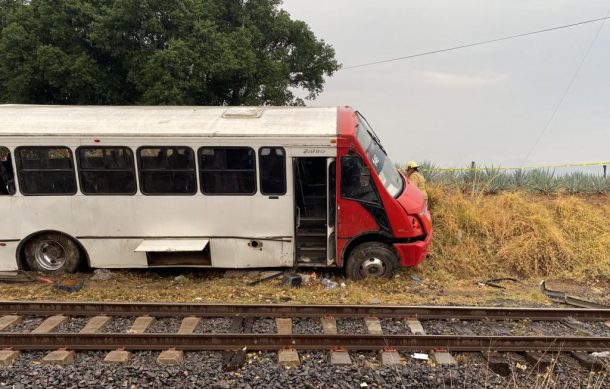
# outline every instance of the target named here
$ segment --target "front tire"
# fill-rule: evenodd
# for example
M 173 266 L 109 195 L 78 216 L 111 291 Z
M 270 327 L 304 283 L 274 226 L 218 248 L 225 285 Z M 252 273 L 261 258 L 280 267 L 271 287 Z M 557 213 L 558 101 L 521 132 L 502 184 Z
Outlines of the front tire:
M 356 246 L 351 252 L 348 259 L 346 269 L 347 277 L 353 280 L 359 280 L 367 278 L 391 278 L 396 274 L 398 267 L 398 258 L 394 250 L 386 244 L 378 242 L 368 242 Z
M 76 271 L 80 264 L 80 252 L 76 244 L 71 238 L 59 233 L 46 233 L 34 237 L 26 244 L 25 251 L 25 259 L 26 263 L 31 270 L 50 274 L 66 272 L 71 273 Z

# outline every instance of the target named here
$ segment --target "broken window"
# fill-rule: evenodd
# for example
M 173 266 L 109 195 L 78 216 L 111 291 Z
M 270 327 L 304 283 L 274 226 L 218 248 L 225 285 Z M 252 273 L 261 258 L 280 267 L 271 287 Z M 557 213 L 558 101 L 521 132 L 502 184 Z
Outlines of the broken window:
M 82 193 L 90 195 L 101 194 L 136 194 L 136 185 L 135 170 L 132 150 L 126 147 L 81 147 L 77 149 L 80 185 Z
M 161 195 L 178 194 L 191 195 L 196 193 L 196 183 L 194 153 L 192 149 L 188 147 L 168 146 L 170 147 L 142 147 L 138 149 L 138 155 L 140 174 L 140 184 L 142 193 L 150 195 Z
M 341 196 L 345 198 L 372 203 L 378 204 L 380 201 L 372 181 L 370 171 L 359 156 L 348 156 L 341 158 Z
M 0 146 L 0 196 L 5 195 L 14 195 L 16 190 L 15 189 L 15 182 L 11 156 L 10 150 L 8 148 Z
M 26 195 L 53 195 L 66 194 L 70 195 L 76 193 L 76 181 L 72 153 L 69 148 L 53 146 L 49 147 L 43 146 L 35 146 L 31 147 L 18 147 L 15 151 L 20 188 L 21 192 Z
M 248 147 L 201 147 L 199 151 L 200 173 L 201 189 L 204 194 L 245 195 L 253 195 L 256 191 L 255 153 L 253 149 Z
M 279 147 L 264 147 L 259 150 L 260 181 L 261 189 L 261 193 L 265 195 L 282 195 L 286 193 L 286 158 L 284 149 Z

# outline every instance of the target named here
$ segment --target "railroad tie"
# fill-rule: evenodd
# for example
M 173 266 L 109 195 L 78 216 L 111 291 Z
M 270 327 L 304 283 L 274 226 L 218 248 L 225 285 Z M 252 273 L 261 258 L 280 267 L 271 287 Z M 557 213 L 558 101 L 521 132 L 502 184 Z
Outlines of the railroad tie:
M 0 350 L 0 367 L 6 367 L 12 365 L 18 357 L 20 353 L 19 351 L 10 349 L 3 349 L 5 350 Z
M 383 333 L 382 329 L 381 324 L 378 318 L 374 317 L 368 317 L 364 319 L 369 334 L 374 335 L 382 335 Z
M 533 364 L 535 369 L 539 372 L 543 372 L 550 368 L 554 367 L 555 358 L 548 353 L 536 352 L 528 352 L 530 351 L 524 353 L 526 360 L 532 364 Z M 557 357 L 557 355 L 554 356 Z
M 292 366 L 296 366 L 300 365 L 300 361 L 298 353 L 295 349 L 291 348 L 287 348 L 278 351 L 278 364 L 289 367 Z
M 608 321 L 604 321 L 604 325 L 610 328 L 610 320 Z
M 139 334 L 145 333 L 149 326 L 154 322 L 155 318 L 150 316 L 141 316 L 136 318 L 136 319 L 128 331 L 128 333 Z
M 23 317 L 16 315 L 7 315 L 0 317 L 0 331 L 4 331 L 7 328 L 21 321 Z
M 51 352 L 44 357 L 41 361 L 41 363 L 46 364 L 52 364 L 61 366 L 65 366 L 73 362 L 74 358 L 74 351 L 64 349 L 60 349 Z
M 488 368 L 497 374 L 501 376 L 506 377 L 511 374 L 511 368 L 510 363 L 503 353 L 491 352 L 482 352 L 483 355 L 487 363 Z
M 329 352 L 329 363 L 332 365 L 351 365 L 352 361 L 348 351 L 344 348 L 340 347 L 337 347 Z
M 187 317 L 183 318 L 183 319 L 177 333 L 180 334 L 192 334 L 198 325 L 200 321 L 200 318 L 191 316 L 192 317 Z
M 573 329 L 578 332 L 585 335 L 586 336 L 595 336 L 595 333 L 589 330 L 583 322 L 570 317 L 569 317 L 562 320 L 562 323 Z
M 593 358 L 590 354 L 583 352 L 570 352 L 570 355 L 575 359 L 586 369 L 590 371 L 595 371 L 595 372 L 603 370 L 605 366 L 598 358 Z
M 290 318 L 277 318 L 275 319 L 276 323 L 277 333 L 280 335 L 291 335 L 292 333 L 292 319 Z
M 245 364 L 247 350 L 245 346 L 243 349 L 226 351 L 223 355 L 222 365 L 224 370 L 229 371 L 233 371 L 238 369 Z M 254 321 L 254 318 L 243 318 L 237 317 L 232 320 L 230 332 L 235 334 L 244 333 L 251 333 Z
M 401 361 L 400 354 L 394 349 L 385 347 L 384 350 L 380 351 L 380 359 L 383 366 L 392 366 L 399 365 Z
M 327 335 L 336 335 L 337 333 L 337 325 L 336 320 L 334 317 L 330 316 L 325 316 L 320 319 L 321 324 L 323 329 L 323 333 Z
M 406 318 L 404 321 L 407 326 L 410 330 L 413 335 L 424 335 L 426 334 L 424 329 L 421 323 L 418 319 L 414 318 Z
M 130 361 L 132 356 L 131 352 L 127 351 L 123 349 L 118 349 L 109 352 L 101 363 L 106 364 L 125 364 Z
M 184 358 L 184 354 L 182 350 L 169 349 L 161 352 L 157 360 L 158 364 L 170 365 L 177 365 L 183 362 Z
M 69 316 L 60 315 L 56 315 L 47 318 L 36 328 L 31 333 L 38 334 L 42 334 L 51 332 L 54 329 L 61 324 L 69 320 Z
M 300 359 L 297 350 L 292 348 L 286 348 L 278 351 L 278 364 L 289 367 L 290 366 L 296 366 L 300 365 Z M 292 335 L 292 318 L 275 318 L 276 326 L 278 335 Z
M 108 324 L 112 321 L 112 317 L 103 315 L 99 315 L 101 316 L 96 316 L 91 318 L 87 323 L 78 333 L 85 334 L 90 334 L 98 332 L 100 329 Z

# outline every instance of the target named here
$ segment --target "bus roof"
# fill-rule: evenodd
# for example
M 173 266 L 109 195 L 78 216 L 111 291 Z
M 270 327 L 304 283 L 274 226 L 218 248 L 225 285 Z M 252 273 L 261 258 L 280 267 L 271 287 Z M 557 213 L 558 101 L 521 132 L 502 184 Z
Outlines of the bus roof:
M 337 137 L 337 107 L 318 108 L 298 107 L 213 107 L 191 106 L 53 106 L 31 105 L 0 105 L 0 136 L 40 136 L 44 135 L 65 136 L 183 136 L 235 137 L 246 136 L 291 137 Z

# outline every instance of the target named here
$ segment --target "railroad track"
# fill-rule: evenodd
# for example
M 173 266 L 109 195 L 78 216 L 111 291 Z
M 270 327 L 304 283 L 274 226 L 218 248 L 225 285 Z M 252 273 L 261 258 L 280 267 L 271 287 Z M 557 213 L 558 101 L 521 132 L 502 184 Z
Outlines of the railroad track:
M 73 350 L 114 350 L 121 355 L 127 355 L 129 350 L 159 350 L 177 357 L 168 361 L 180 363 L 183 351 L 218 350 L 230 353 L 261 350 L 277 350 L 292 363 L 298 363 L 298 350 L 330 350 L 331 355 L 347 357 L 339 360 L 349 360 L 349 350 L 377 350 L 397 358 L 398 351 L 422 351 L 444 356 L 436 359 L 451 361 L 450 352 L 527 352 L 538 362 L 552 353 L 571 353 L 582 363 L 593 363 L 586 353 L 610 350 L 610 309 L 472 307 L 329 305 L 171 304 L 151 303 L 8 302 L 0 302 L 0 349 L 7 349 L 0 356 L 0 364 L 9 365 L 18 357 L 18 351 L 37 350 L 54 350 L 55 355 L 73 355 Z M 231 325 L 222 333 L 197 333 L 196 329 L 202 319 L 217 318 L 230 321 Z M 293 329 L 293 319 L 320 322 L 321 333 L 296 333 Z M 151 330 L 156 319 L 180 321 L 180 326 L 172 333 L 155 333 Z M 517 327 L 535 326 L 528 334 L 511 334 L 493 329 L 500 323 L 520 323 Z M 366 333 L 348 333 L 336 330 L 340 320 L 360 321 Z M 129 317 L 132 325 L 124 330 L 100 333 L 113 319 Z M 252 333 L 253 322 L 262 318 L 275 321 L 275 328 L 266 333 Z M 405 325 L 402 333 L 383 333 L 383 320 L 398 320 Z M 429 334 L 424 328 L 431 322 L 445 324 L 455 333 Z M 73 332 L 56 330 L 76 317 L 85 325 Z M 569 329 L 573 330 L 571 334 L 558 334 L 544 329 L 544 323 L 559 323 L 565 332 Z M 36 328 L 11 330 L 30 317 L 37 317 Z M 487 326 L 497 334 L 478 334 L 469 327 L 470 323 Z

